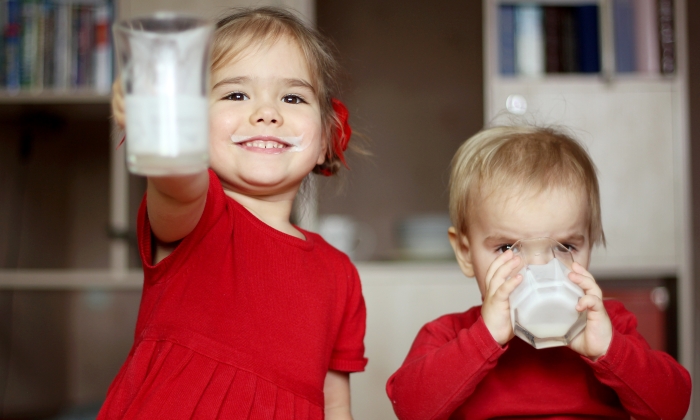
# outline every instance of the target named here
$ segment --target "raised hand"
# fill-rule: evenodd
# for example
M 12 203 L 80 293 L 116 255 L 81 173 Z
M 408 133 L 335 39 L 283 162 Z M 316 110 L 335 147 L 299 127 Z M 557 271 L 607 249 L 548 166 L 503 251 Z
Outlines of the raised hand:
M 115 121 L 121 128 L 125 128 L 125 115 L 124 96 L 123 91 L 119 77 L 117 77 L 113 83 L 112 88 L 112 99 L 111 103 L 112 109 L 112 113 Z
M 569 343 L 569 347 L 578 353 L 594 361 L 606 353 L 610 345 L 612 338 L 612 324 L 603 303 L 602 296 L 602 291 L 591 274 L 582 266 L 575 262 L 572 267 L 572 271 L 569 275 L 569 279 L 583 289 L 585 295 L 580 298 L 576 306 L 576 310 L 580 312 L 587 310 L 587 321 L 585 329 Z
M 481 313 L 485 324 L 495 341 L 503 346 L 514 337 L 510 314 L 509 296 L 522 280 L 522 275 L 514 272 L 522 260 L 519 256 L 515 256 L 511 250 L 507 250 L 490 265 L 485 278 L 485 290 Z

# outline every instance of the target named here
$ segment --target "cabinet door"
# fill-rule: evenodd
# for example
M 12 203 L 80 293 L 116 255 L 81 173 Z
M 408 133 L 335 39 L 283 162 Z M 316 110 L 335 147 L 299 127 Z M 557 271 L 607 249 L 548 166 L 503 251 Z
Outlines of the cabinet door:
M 601 195 L 603 225 L 607 240 L 607 248 L 599 247 L 595 250 L 590 268 L 625 272 L 629 267 L 638 270 L 650 269 L 671 273 L 675 272 L 677 243 L 675 234 L 677 214 L 676 185 L 674 166 L 674 93 L 669 84 L 632 84 L 608 85 L 590 79 L 589 83 L 504 83 L 493 87 L 491 116 L 501 115 L 496 120 L 507 118 L 503 113 L 508 95 L 521 94 L 527 102 L 526 121 L 538 124 L 564 125 L 572 130 L 574 135 L 586 145 L 598 169 Z

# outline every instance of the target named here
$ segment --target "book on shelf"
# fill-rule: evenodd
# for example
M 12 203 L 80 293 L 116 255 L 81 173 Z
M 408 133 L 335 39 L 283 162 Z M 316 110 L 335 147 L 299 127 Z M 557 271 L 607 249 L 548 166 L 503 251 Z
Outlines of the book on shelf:
M 44 90 L 65 91 L 80 89 L 105 94 L 109 92 L 113 75 L 112 41 L 110 31 L 113 15 L 112 0 L 0 0 L 0 28 L 2 32 L 0 71 L 0 89 L 12 92 L 23 90 L 36 92 Z
M 661 62 L 660 55 L 659 23 L 658 6 L 657 0 L 636 0 L 635 5 L 635 31 L 636 47 L 635 51 L 637 72 L 649 74 L 659 74 Z
M 545 69 L 544 42 L 544 30 L 542 22 L 542 7 L 537 5 L 528 5 L 520 5 L 515 9 L 514 20 L 515 46 L 515 54 L 516 72 L 519 74 L 533 76 L 543 74 Z
M 662 74 L 671 74 L 675 72 L 676 65 L 675 62 L 675 48 L 674 7 L 673 0 L 659 0 L 658 6 L 659 20 L 660 48 L 660 65 Z
M 514 6 L 510 5 L 500 5 L 499 8 L 499 58 L 500 72 L 504 75 L 513 75 L 516 73 L 515 64 L 515 44 L 514 21 Z
M 598 2 L 583 0 L 579 2 L 532 2 L 504 1 L 498 4 L 498 19 L 497 24 L 499 71 L 501 75 L 530 75 L 560 73 L 600 73 L 602 68 L 602 49 L 600 15 L 602 10 Z M 611 0 L 612 39 L 615 72 L 621 73 L 668 74 L 675 72 L 674 5 L 672 0 Z
M 572 7 L 558 7 L 561 42 L 560 56 L 561 64 L 561 72 L 566 73 L 574 73 L 578 72 L 579 66 L 579 61 L 578 46 L 576 28 L 577 28 L 575 20 L 574 11 Z
M 500 74 L 508 74 L 537 75 L 547 73 L 600 73 L 600 52 L 598 7 L 596 3 L 575 5 L 542 5 L 527 3 L 504 3 L 499 6 L 499 45 Z M 515 63 L 514 70 L 510 63 L 513 57 Z M 515 49 L 511 53 L 511 44 Z
M 573 8 L 575 27 L 576 51 L 578 58 L 578 72 L 585 73 L 599 73 L 601 69 L 600 59 L 599 24 L 599 11 L 597 5 L 582 5 Z
M 634 18 L 635 11 L 634 2 L 639 0 L 613 0 L 614 43 L 615 49 L 615 68 L 618 73 L 627 73 L 636 71 L 636 62 L 635 17 Z

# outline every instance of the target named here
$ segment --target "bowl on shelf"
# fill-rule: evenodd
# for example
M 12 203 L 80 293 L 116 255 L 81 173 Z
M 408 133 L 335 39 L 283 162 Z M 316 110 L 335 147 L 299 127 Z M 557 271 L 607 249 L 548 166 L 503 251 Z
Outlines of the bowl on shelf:
M 432 260 L 446 260 L 454 258 L 453 251 L 448 239 L 448 229 L 451 225 L 449 215 L 445 213 L 428 213 L 407 217 L 399 221 L 396 233 L 397 237 L 399 255 L 401 259 Z

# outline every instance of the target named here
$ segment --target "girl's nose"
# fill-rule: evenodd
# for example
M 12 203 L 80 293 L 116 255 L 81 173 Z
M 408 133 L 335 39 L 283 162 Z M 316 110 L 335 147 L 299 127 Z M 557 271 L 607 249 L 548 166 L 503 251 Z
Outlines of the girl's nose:
M 274 124 L 278 125 L 282 123 L 282 117 L 278 110 L 274 105 L 270 104 L 263 104 L 255 110 L 251 116 L 251 123 L 255 125 L 258 124 Z

